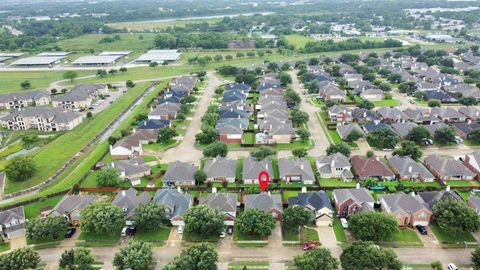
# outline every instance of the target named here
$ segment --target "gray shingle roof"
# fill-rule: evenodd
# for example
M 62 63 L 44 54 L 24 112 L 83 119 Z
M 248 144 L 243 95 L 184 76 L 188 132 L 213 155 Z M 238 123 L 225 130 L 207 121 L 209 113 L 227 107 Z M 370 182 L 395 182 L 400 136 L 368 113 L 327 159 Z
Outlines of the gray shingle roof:
M 333 208 L 329 198 L 325 191 L 319 191 L 317 192 L 313 192 L 301 193 L 296 197 L 292 197 L 288 198 L 288 202 L 289 206 L 298 205 L 302 206 L 303 207 L 312 207 L 316 210 L 319 210 L 323 208 L 327 208 L 331 210 L 333 210 Z
M 422 176 L 423 178 L 430 179 L 435 178 L 431 173 L 424 165 L 420 163 L 415 161 L 408 156 L 398 156 L 396 155 L 391 157 L 387 158 L 390 163 L 394 169 L 398 171 L 400 175 L 413 177 Z
M 190 206 L 192 203 L 192 197 L 187 194 L 181 194 L 178 190 L 174 189 L 158 189 L 155 194 L 153 200 L 158 204 L 162 206 L 169 207 L 167 208 L 172 209 L 172 214 L 171 212 L 170 218 L 177 216 L 183 216 L 185 212 Z
M 290 159 L 282 158 L 278 160 L 279 174 L 280 178 L 290 175 L 300 175 L 303 181 L 315 181 L 315 176 L 311 166 L 309 160 L 305 159 Z
M 452 156 L 446 159 L 443 158 L 438 155 L 430 155 L 425 158 L 425 163 L 431 166 L 442 176 L 448 179 L 449 177 L 458 176 L 465 176 L 474 177 L 476 173 L 474 173 L 459 161 L 454 159 Z
M 236 174 L 237 161 L 235 160 L 227 159 L 223 157 L 219 156 L 215 157 L 217 158 L 206 160 L 204 166 L 204 171 L 208 177 L 218 178 L 221 177 L 231 178 L 235 178 Z
M 24 207 L 22 206 L 18 206 L 20 207 L 17 207 L 5 210 L 0 212 L 0 225 L 10 223 L 13 219 L 18 220 L 25 220 Z
M 102 197 L 97 195 L 66 195 L 57 204 L 54 208 L 53 210 L 61 214 L 69 214 L 76 210 L 80 210 L 84 208 L 89 204 L 96 201 L 100 200 Z
M 237 209 L 237 194 L 233 193 L 211 193 L 207 195 L 207 196 L 199 198 L 199 204 L 204 204 L 208 206 L 210 208 L 216 208 L 220 210 L 222 212 L 228 212 L 235 213 Z
M 131 189 L 121 191 L 117 193 L 112 202 L 115 205 L 123 209 L 124 214 L 124 218 L 127 219 L 134 215 L 134 210 L 140 205 L 146 203 L 150 201 L 152 197 L 146 192 L 144 192 L 137 196 L 137 190 L 133 188 L 129 188 Z
M 256 160 L 251 157 L 246 157 L 243 161 L 242 175 L 243 179 L 258 179 L 258 175 L 263 171 L 267 171 L 269 174 L 272 181 L 273 175 L 273 170 L 272 161 L 268 159 L 266 159 L 259 161 Z
M 245 195 L 245 209 L 255 208 L 256 209 L 267 212 L 272 210 L 276 210 L 283 213 L 283 209 L 280 195 L 276 194 L 271 194 L 263 192 L 259 194 L 253 194 Z
M 409 122 L 406 122 L 402 123 L 392 123 L 391 126 L 395 133 L 396 133 L 401 137 L 406 137 L 411 130 L 417 126 L 417 124 L 415 123 Z
M 174 161 L 174 162 L 170 164 L 165 173 L 163 178 L 164 182 L 172 182 L 174 183 L 188 181 L 194 181 L 194 173 L 196 172 L 197 168 L 196 166 L 190 164 L 186 164 L 179 161 Z
M 431 211 L 428 208 L 424 203 L 422 199 L 418 198 L 418 196 L 414 196 L 406 194 L 402 192 L 401 193 L 382 195 L 378 196 L 385 201 L 391 212 L 402 211 L 409 214 L 415 213 L 421 210 Z
M 332 192 L 337 200 L 337 203 L 342 203 L 351 198 L 360 203 L 374 203 L 374 200 L 372 196 L 368 190 L 364 188 L 358 188 L 354 189 L 336 189 Z
M 124 172 L 125 176 L 126 177 L 130 177 L 129 176 L 150 171 L 150 167 L 146 164 L 145 164 L 143 159 L 141 158 L 135 158 L 137 159 L 121 160 L 117 160 L 113 162 L 113 169 L 114 169 L 119 172 Z
M 441 200 L 445 198 L 452 198 L 461 203 L 462 199 L 455 191 L 427 191 L 425 192 L 419 192 L 418 195 L 420 196 L 430 209 L 433 209 L 434 204 Z

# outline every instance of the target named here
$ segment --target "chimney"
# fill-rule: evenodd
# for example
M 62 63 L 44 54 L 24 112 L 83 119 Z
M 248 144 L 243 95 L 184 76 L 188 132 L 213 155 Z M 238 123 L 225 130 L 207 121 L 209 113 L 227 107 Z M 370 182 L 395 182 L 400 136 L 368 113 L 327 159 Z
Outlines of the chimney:
M 335 166 L 335 161 L 333 158 L 331 162 L 331 167 L 334 168 Z
M 268 172 L 268 162 L 265 167 Z
M 215 194 L 217 193 L 217 188 L 216 187 L 212 187 L 212 193 Z
M 122 190 L 122 194 L 121 192 L 122 196 L 126 196 L 126 194 L 125 190 Z
M 304 170 L 304 164 L 300 164 L 301 171 L 302 170 Z
M 446 191 L 450 191 L 451 189 L 451 187 L 449 185 L 446 187 Z
M 357 183 L 356 185 L 356 189 L 360 189 L 360 183 Z
M 377 156 L 374 158 L 378 161 L 380 161 L 379 157 Z
M 408 173 L 412 173 L 412 167 L 411 164 L 408 168 Z
M 268 191 L 267 195 L 268 193 L 268 196 L 271 196 L 271 191 Z
M 150 107 L 150 111 L 152 112 L 153 111 L 153 107 Z
M 136 129 L 134 128 L 132 133 L 136 133 Z
M 114 168 L 115 168 L 115 166 L 114 162 L 111 162 L 111 167 Z
M 301 189 L 301 193 L 306 193 L 307 192 L 307 188 L 306 187 L 302 187 Z

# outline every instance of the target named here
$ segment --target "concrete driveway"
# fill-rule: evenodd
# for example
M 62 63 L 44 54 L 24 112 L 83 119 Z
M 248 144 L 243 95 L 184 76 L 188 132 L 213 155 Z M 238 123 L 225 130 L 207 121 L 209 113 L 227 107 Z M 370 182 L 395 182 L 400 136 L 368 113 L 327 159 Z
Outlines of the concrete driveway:
M 10 249 L 12 250 L 25 247 L 27 246 L 26 237 L 25 235 L 21 236 L 18 236 L 11 239 L 10 240 Z

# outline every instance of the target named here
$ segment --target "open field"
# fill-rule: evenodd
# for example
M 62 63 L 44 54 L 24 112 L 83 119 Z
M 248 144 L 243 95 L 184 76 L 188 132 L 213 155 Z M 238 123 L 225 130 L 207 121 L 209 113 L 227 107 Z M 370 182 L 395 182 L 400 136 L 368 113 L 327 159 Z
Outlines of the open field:
M 303 48 L 308 41 L 315 41 L 315 39 L 314 38 L 301 35 L 297 34 L 292 34 L 294 35 L 286 35 L 285 37 L 289 43 L 295 46 L 295 48 L 300 49 L 298 48 Z
M 144 51 L 153 48 L 154 42 L 155 34 L 151 33 L 134 34 L 119 33 L 115 34 L 95 34 L 85 35 L 70 39 L 61 40 L 56 43 L 46 45 L 50 48 L 53 45 L 58 45 L 61 49 L 65 51 L 88 52 L 92 49 L 97 53 L 103 51 L 127 50 L 130 51 Z M 109 43 L 100 43 L 101 40 L 106 37 L 112 37 L 115 35 L 120 36 L 120 40 Z
M 47 88 L 51 82 L 55 81 L 62 80 L 62 71 L 6 71 L 4 72 L 0 72 L 0 94 L 16 92 L 27 91 L 37 89 Z M 20 83 L 27 80 L 31 83 L 31 88 L 26 90 L 22 89 Z M 78 76 L 82 76 L 94 74 L 94 71 L 77 71 Z
M 126 29 L 130 31 L 149 30 L 161 30 L 165 29 L 169 27 L 183 27 L 187 24 L 197 24 L 204 23 L 213 24 L 221 20 L 213 17 L 212 19 L 201 19 L 181 20 L 169 21 L 147 22 L 123 22 L 106 24 L 109 26 L 116 29 Z

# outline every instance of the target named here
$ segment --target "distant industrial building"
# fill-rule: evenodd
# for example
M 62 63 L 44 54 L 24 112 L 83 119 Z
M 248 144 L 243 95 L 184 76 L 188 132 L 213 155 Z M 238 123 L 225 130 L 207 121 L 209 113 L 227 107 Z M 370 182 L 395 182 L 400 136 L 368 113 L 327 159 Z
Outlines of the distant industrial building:
M 22 58 L 11 63 L 11 66 L 34 67 L 37 66 L 46 66 L 51 67 L 56 64 L 60 63 L 65 57 L 66 56 L 33 56 L 31 57 Z
M 122 56 L 126 56 L 130 54 L 132 52 L 130 51 L 105 51 L 100 53 L 97 55 L 102 56 L 113 56 L 117 55 Z
M 429 34 L 424 36 L 426 40 L 444 43 L 459 43 L 463 42 L 463 39 L 461 38 L 455 38 L 449 35 L 443 34 Z
M 72 62 L 73 65 L 82 66 L 101 66 L 114 65 L 117 61 L 123 57 L 125 57 L 122 55 L 92 55 L 88 56 L 84 56 L 79 58 Z
M 177 50 L 151 50 L 146 53 L 140 56 L 135 62 L 138 63 L 142 63 L 147 64 L 153 62 L 161 63 L 168 62 L 174 62 L 179 60 L 181 56 L 181 53 Z
M 42 57 L 57 57 L 55 56 L 62 57 L 62 56 L 65 57 L 67 56 L 71 53 L 69 52 L 60 52 L 54 51 L 56 52 L 44 52 L 37 54 L 37 56 Z

